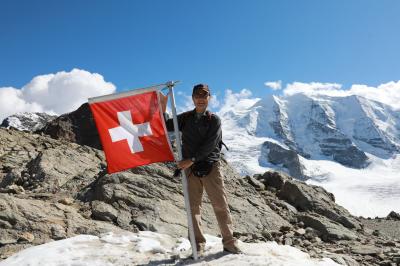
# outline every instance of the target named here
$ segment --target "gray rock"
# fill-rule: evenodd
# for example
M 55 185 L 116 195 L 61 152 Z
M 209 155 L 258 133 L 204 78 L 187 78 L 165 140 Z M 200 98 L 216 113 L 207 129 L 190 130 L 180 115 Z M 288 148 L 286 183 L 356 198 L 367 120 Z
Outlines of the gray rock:
M 100 201 L 92 201 L 91 205 L 92 207 L 92 214 L 93 218 L 98 220 L 105 221 L 116 222 L 118 215 L 118 211 L 110 205 L 104 202 Z
M 264 184 L 268 187 L 272 187 L 279 191 L 283 186 L 283 185 L 287 180 L 291 180 L 292 178 L 284 173 L 280 172 L 272 171 L 268 171 L 264 173 L 262 177 L 264 181 Z
M 299 215 L 299 220 L 303 221 L 305 225 L 313 228 L 319 231 L 322 235 L 322 239 L 331 240 L 352 240 L 357 238 L 356 233 L 348 229 L 342 225 L 338 223 L 333 222 L 325 217 L 324 216 L 307 214 L 308 215 Z
M 391 211 L 386 218 L 386 219 L 391 220 L 396 220 L 400 221 L 400 214 L 394 211 Z
M 313 211 L 345 226 L 345 227 L 359 229 L 361 228 L 361 223 L 351 216 L 347 210 L 340 206 L 334 203 L 334 198 L 332 194 L 327 192 L 323 188 L 315 186 L 310 186 L 295 180 L 287 180 L 284 184 L 281 190 L 278 194 L 278 197 L 288 202 L 301 211 Z
M 12 185 L 7 186 L 4 188 L 0 188 L 0 193 L 8 193 L 17 194 L 21 194 L 25 193 L 25 191 L 23 187 L 21 186 L 19 186 L 15 184 L 10 184 Z
M 291 245 L 289 246 L 293 245 L 293 242 L 291 238 L 285 238 L 284 243 L 286 245 Z
M 294 232 L 298 235 L 305 235 L 306 233 L 305 229 L 301 228 L 299 229 L 298 229 Z
M 34 241 L 35 238 L 33 234 L 29 232 L 23 232 L 23 233 L 19 235 L 19 237 L 18 241 L 29 242 L 29 243 Z
M 356 254 L 365 255 L 376 255 L 382 252 L 382 249 L 375 246 L 367 245 L 356 245 L 351 247 L 351 252 Z
M 342 254 L 338 254 L 325 252 L 322 256 L 330 258 L 336 262 L 341 265 L 355 266 L 359 266 L 360 264 L 355 260 L 351 257 L 347 255 Z
M 256 190 L 265 190 L 265 185 L 261 182 L 256 179 L 256 178 L 248 176 L 246 176 L 247 179 L 249 184 L 250 184 L 256 188 Z

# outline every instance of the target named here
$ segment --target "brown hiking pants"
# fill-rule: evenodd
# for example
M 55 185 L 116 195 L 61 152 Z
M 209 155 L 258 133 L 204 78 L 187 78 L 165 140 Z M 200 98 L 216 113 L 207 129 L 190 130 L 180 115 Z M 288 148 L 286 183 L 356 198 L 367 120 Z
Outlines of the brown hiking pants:
M 190 168 L 186 170 L 186 172 L 188 179 L 188 184 L 189 198 L 192 216 L 196 244 L 198 247 L 205 244 L 206 240 L 201 228 L 201 209 L 203 190 L 205 189 L 213 207 L 220 230 L 224 247 L 234 245 L 236 240 L 233 236 L 232 225 L 232 221 L 228 205 L 224 187 L 223 175 L 220 170 L 221 162 L 215 162 L 211 171 L 207 176 L 200 178 L 193 175 Z

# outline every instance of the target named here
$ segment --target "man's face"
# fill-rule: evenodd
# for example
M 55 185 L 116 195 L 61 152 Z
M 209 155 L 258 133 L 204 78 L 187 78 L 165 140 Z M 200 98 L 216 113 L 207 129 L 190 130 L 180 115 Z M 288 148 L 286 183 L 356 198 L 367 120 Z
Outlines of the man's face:
M 208 105 L 209 99 L 210 99 L 210 95 L 207 93 L 195 93 L 192 98 L 197 111 L 205 111 Z

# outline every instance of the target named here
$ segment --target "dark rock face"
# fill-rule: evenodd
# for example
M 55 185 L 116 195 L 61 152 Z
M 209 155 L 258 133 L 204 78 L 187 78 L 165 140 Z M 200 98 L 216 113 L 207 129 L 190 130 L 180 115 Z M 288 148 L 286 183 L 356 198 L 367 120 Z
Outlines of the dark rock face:
M 323 154 L 327 156 L 332 156 L 333 160 L 343 165 L 355 168 L 363 168 L 369 165 L 368 158 L 365 153 L 352 144 L 349 139 L 339 139 L 330 138 L 323 140 L 325 141 L 319 145 Z
M 4 119 L 0 125 L 0 127 L 8 128 L 12 128 L 25 131 L 34 131 L 39 130 L 45 126 L 48 123 L 56 118 L 57 116 L 44 113 L 19 113 L 8 117 Z
M 356 120 L 355 123 L 354 132 L 353 136 L 356 140 L 364 142 L 376 148 L 384 150 L 389 154 L 398 153 L 400 150 L 400 146 L 394 139 L 390 138 L 380 129 L 376 127 L 370 117 L 364 117 Z M 382 110 L 389 111 L 384 109 L 387 109 L 379 103 L 375 102 L 376 105 L 381 106 Z M 395 119 L 400 119 L 398 113 L 393 113 Z
M 48 135 L 55 139 L 64 140 L 80 144 L 81 145 L 85 145 L 101 150 L 102 148 L 100 140 L 93 117 L 87 102 L 81 106 L 75 111 L 60 116 L 49 123 L 47 123 L 45 127 L 40 130 L 39 133 L 43 133 Z
M 307 131 L 314 136 L 314 140 L 318 143 L 323 155 L 332 157 L 333 160 L 346 166 L 357 168 L 363 168 L 369 165 L 368 158 L 365 153 L 355 146 L 349 138 L 337 129 L 335 123 L 327 113 L 327 110 L 318 103 L 313 101 L 311 105 L 311 109 L 310 120 L 307 126 Z
M 297 152 L 292 150 L 286 149 L 278 144 L 267 141 L 262 144 L 261 153 L 263 156 L 267 156 L 268 161 L 273 164 L 277 165 L 281 165 L 288 169 L 290 175 L 298 179 L 303 180 L 308 179 L 308 177 L 304 175 L 303 171 L 303 167 L 300 162 Z
M 396 220 L 400 221 L 400 214 L 394 211 L 392 211 L 388 214 L 387 219 L 390 220 Z

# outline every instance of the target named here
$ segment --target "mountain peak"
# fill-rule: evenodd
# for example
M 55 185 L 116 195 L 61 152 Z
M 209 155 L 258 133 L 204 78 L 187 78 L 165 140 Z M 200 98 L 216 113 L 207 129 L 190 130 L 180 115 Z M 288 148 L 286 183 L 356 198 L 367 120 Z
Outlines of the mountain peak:
M 10 116 L 4 119 L 0 125 L 0 127 L 10 128 L 14 128 L 18 130 L 25 131 L 34 131 L 38 130 L 42 128 L 49 122 L 56 118 L 57 116 L 45 113 L 41 113 L 21 112 Z

